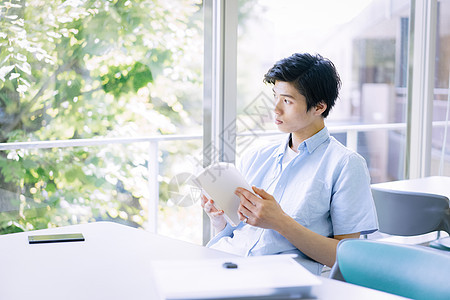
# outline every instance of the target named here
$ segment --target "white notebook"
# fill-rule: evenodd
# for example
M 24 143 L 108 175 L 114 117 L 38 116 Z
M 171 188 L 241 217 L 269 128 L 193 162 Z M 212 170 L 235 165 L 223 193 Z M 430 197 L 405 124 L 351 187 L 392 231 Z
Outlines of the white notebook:
M 209 166 L 202 171 L 193 181 L 197 185 L 205 191 L 208 197 L 214 200 L 216 208 L 223 211 L 227 220 L 231 225 L 236 226 L 240 221 L 237 211 L 239 206 L 240 200 L 234 193 L 237 187 L 242 187 L 252 192 L 251 186 L 246 181 L 237 168 L 231 163 L 220 162 Z
M 240 299 L 261 297 L 265 299 L 296 299 L 308 297 L 312 286 L 321 284 L 320 279 L 311 273 L 298 263 L 290 255 L 269 255 L 267 256 L 243 257 L 214 259 L 178 260 L 161 260 L 152 262 L 153 276 L 161 299 Z M 233 263 L 237 268 L 226 268 L 225 263 Z

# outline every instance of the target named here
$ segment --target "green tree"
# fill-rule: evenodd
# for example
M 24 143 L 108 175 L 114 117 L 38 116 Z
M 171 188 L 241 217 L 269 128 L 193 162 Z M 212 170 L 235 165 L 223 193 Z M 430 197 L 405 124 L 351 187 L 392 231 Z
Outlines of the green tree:
M 194 0 L 159 1 L 145 0 L 130 1 L 118 0 L 71 0 L 67 1 L 11 0 L 0 3 L 0 143 L 24 141 L 74 139 L 100 137 L 117 137 L 192 132 L 201 129 L 201 71 L 202 29 L 201 2 Z M 136 226 L 141 226 L 146 222 L 147 172 L 148 162 L 148 145 L 135 144 L 131 146 L 111 145 L 103 147 L 81 147 L 4 151 L 0 152 L 0 187 L 4 191 L 0 197 L 0 233 L 5 233 L 58 226 L 98 219 L 114 219 Z M 178 154 L 189 153 L 195 145 L 172 150 Z

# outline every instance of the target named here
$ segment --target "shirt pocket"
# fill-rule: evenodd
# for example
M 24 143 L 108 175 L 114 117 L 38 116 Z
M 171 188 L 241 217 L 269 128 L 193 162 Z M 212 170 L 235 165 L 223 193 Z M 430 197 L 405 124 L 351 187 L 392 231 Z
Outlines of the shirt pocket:
M 308 227 L 316 222 L 325 220 L 329 217 L 330 205 L 330 197 L 331 193 L 324 182 L 316 179 L 310 179 L 299 184 L 295 184 L 295 188 L 292 189 L 287 198 L 282 201 L 286 203 L 283 207 L 284 211 L 302 225 Z

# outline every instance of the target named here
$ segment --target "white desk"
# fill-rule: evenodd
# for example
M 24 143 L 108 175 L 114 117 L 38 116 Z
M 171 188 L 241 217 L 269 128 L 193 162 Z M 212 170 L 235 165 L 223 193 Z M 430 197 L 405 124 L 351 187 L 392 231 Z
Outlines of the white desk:
M 230 254 L 153 234 L 137 229 L 109 222 L 93 223 L 0 236 L 0 299 L 9 300 L 20 300 L 31 299 L 38 300 L 105 299 L 112 300 L 116 299 L 151 300 L 155 299 L 155 291 L 151 283 L 150 260 L 155 259 L 190 259 L 231 257 Z M 322 284 L 313 288 L 312 293 L 317 299 L 405 299 L 393 295 L 321 277 Z M 82 242 L 43 244 L 29 245 L 27 235 L 58 233 L 73 233 L 82 232 L 86 240 Z
M 450 177 L 442 176 L 430 176 L 432 177 L 427 177 L 415 179 L 402 180 L 382 183 L 372 184 L 373 187 L 403 191 L 417 192 L 433 194 L 441 195 L 445 196 L 450 199 Z

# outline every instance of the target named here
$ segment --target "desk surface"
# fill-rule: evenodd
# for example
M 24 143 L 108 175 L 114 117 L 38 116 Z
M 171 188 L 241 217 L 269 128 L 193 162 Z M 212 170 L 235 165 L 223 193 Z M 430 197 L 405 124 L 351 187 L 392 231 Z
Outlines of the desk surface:
M 445 196 L 450 199 L 450 177 L 442 176 L 430 176 L 432 177 L 427 177 L 415 179 L 402 180 L 373 184 L 371 185 L 374 187 L 403 191 L 419 192 L 424 193 L 436 194 Z
M 93 223 L 0 236 L 0 299 L 13 299 L 18 300 L 33 299 L 38 300 L 69 299 L 134 299 L 155 299 L 155 292 L 151 282 L 150 263 L 152 259 L 194 259 L 231 257 L 231 254 L 164 237 L 141 230 L 109 222 Z M 325 278 L 321 277 L 322 285 L 313 287 L 312 294 L 318 299 L 405 299 L 393 295 Z M 72 233 L 81 231 L 87 240 L 80 242 L 28 245 L 28 235 L 56 233 Z

